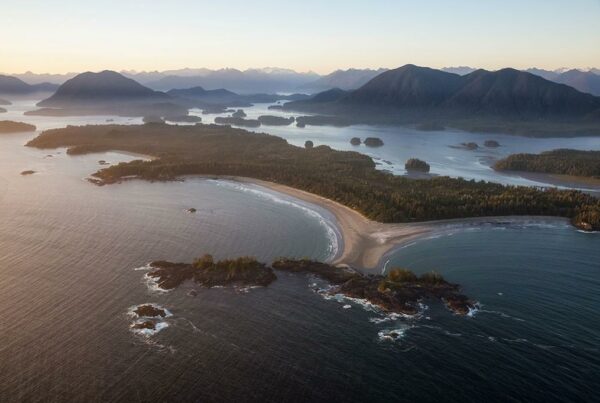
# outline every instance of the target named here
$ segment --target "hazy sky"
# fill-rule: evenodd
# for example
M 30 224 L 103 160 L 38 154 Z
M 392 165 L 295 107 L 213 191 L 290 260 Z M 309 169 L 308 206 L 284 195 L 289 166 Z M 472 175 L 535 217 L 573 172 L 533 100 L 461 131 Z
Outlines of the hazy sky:
M 464 65 L 494 69 L 507 66 L 522 68 L 534 66 L 552 69 L 562 67 L 600 67 L 600 0 L 426 0 L 416 1 L 388 0 L 210 0 L 110 0 L 96 1 L 76 0 L 2 0 L 0 7 L 0 71 L 17 73 L 29 70 L 37 72 L 60 72 L 111 69 L 161 70 L 187 67 L 240 68 L 274 66 L 326 73 L 338 68 L 395 67 L 408 63 L 438 67 Z

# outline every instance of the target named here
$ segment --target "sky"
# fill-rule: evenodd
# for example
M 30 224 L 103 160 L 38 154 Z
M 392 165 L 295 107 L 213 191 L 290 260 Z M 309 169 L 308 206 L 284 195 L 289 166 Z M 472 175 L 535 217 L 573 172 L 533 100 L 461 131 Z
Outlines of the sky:
M 281 67 L 324 74 L 337 69 L 395 67 L 410 63 L 437 68 L 462 65 L 492 69 L 507 67 L 522 68 L 535 67 L 553 69 L 564 67 L 583 68 L 600 67 L 600 0 L 427 0 L 415 1 L 393 0 L 210 0 L 111 0 L 95 1 L 77 0 L 2 0 L 0 7 L 0 71 L 11 73 L 30 71 L 41 73 L 63 73 L 109 69 L 148 71 L 186 68 L 225 68 Z

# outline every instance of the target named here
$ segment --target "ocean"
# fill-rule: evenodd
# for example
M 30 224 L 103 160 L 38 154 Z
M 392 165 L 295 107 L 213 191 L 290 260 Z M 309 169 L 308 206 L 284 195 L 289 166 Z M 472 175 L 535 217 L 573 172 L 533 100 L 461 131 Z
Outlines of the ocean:
M 380 271 L 401 265 L 417 272 L 437 270 L 450 281 L 461 284 L 465 293 L 479 302 L 479 309 L 470 317 L 455 316 L 438 303 L 425 300 L 417 317 L 388 316 L 356 301 L 324 297 L 315 291 L 323 284 L 309 276 L 281 274 L 270 287 L 245 290 L 222 288 L 203 290 L 188 284 L 167 293 L 158 291 L 145 280 L 145 265 L 152 260 L 188 261 L 207 252 L 218 258 L 252 255 L 267 263 L 280 256 L 331 259 L 341 247 L 331 214 L 317 207 L 256 186 L 187 177 L 184 182 L 156 183 L 133 181 L 99 188 L 83 178 L 100 168 L 99 159 L 114 163 L 140 157 L 113 152 L 70 157 L 62 150 L 40 150 L 22 147 L 35 133 L 0 135 L 0 341 L 0 401 L 347 401 L 351 402 L 380 401 L 593 401 L 600 392 L 597 376 L 600 371 L 600 322 L 596 311 L 600 301 L 600 234 L 582 234 L 558 219 L 529 225 L 497 225 L 465 230 L 409 244 L 388 255 Z M 394 144 L 391 130 L 381 135 L 387 145 L 377 151 L 382 159 L 405 140 L 406 156 L 429 147 L 432 165 L 441 175 L 464 165 L 445 158 L 455 152 L 478 167 L 476 154 L 447 147 L 475 135 L 447 132 L 436 147 L 431 133 L 404 134 Z M 342 149 L 355 130 L 379 132 L 377 128 L 276 128 L 299 145 L 312 138 Z M 73 124 L 140 121 L 113 117 L 46 118 L 21 116 L 30 105 L 24 102 L 13 105 L 1 118 L 31 122 L 43 129 Z M 145 337 L 130 330 L 132 306 L 155 303 L 171 313 L 158 333 Z M 532 149 L 564 144 L 600 149 L 599 138 L 589 138 L 584 145 L 577 139 L 517 139 Z M 492 175 L 483 164 L 472 172 Z M 20 176 L 21 170 L 37 170 L 33 176 Z M 507 145 L 509 138 L 492 136 Z M 400 162 L 404 154 L 388 157 Z

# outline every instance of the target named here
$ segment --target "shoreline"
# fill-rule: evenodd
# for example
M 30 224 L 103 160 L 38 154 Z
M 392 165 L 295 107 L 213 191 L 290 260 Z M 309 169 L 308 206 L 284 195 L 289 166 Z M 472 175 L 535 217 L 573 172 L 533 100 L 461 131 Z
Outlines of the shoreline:
M 279 184 L 246 177 L 214 176 L 202 176 L 211 179 L 231 180 L 243 184 L 253 184 L 300 200 L 315 205 L 328 211 L 335 217 L 335 225 L 340 236 L 339 249 L 337 254 L 330 263 L 339 266 L 346 266 L 367 272 L 373 272 L 380 267 L 383 260 L 398 248 L 410 242 L 425 238 L 429 236 L 441 235 L 449 231 L 461 229 L 467 227 L 475 227 L 488 224 L 537 222 L 550 220 L 558 222 L 569 222 L 566 218 L 550 216 L 507 216 L 463 218 L 413 223 L 381 223 L 370 220 L 358 212 L 335 201 L 301 190 Z

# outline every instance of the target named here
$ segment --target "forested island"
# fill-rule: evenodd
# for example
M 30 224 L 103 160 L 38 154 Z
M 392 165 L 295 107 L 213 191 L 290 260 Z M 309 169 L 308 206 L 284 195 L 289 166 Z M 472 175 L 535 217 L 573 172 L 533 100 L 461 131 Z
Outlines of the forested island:
M 590 195 L 574 190 L 540 189 L 530 187 L 508 186 L 489 182 L 439 177 L 427 179 L 412 179 L 376 170 L 374 161 L 368 156 L 353 151 L 336 151 L 326 146 L 306 148 L 292 146 L 281 138 L 265 134 L 256 134 L 240 129 L 216 125 L 197 124 L 192 126 L 146 125 L 113 125 L 70 127 L 45 131 L 26 145 L 43 149 L 69 147 L 68 154 L 80 154 L 113 150 L 118 150 L 154 156 L 152 160 L 137 160 L 107 167 L 93 174 L 97 184 L 109 184 L 133 177 L 153 181 L 173 180 L 184 175 L 204 175 L 248 177 L 281 184 L 319 195 L 350 207 L 372 220 L 387 223 L 413 222 L 457 218 L 514 215 L 533 215 L 569 217 L 578 228 L 600 230 L 600 200 Z
M 405 164 L 405 169 L 410 172 L 411 171 L 415 171 L 428 173 L 430 170 L 430 165 L 426 162 L 419 159 L 414 158 L 410 158 Z
M 250 257 L 244 257 L 215 261 L 212 256 L 207 254 L 197 259 L 190 264 L 161 261 L 152 262 L 150 266 L 154 269 L 147 275 L 155 280 L 160 288 L 167 290 L 175 288 L 187 280 L 192 280 L 201 286 L 209 288 L 217 286 L 267 286 L 276 279 L 272 269 Z
M 30 124 L 19 122 L 4 120 L 6 121 L 0 121 L 0 133 L 10 133 L 27 132 L 31 132 L 36 130 L 36 126 Z
M 519 171 L 545 173 L 587 177 L 600 178 L 600 151 L 585 151 L 569 149 L 558 149 L 537 154 L 513 154 L 495 163 L 494 168 L 501 171 Z

